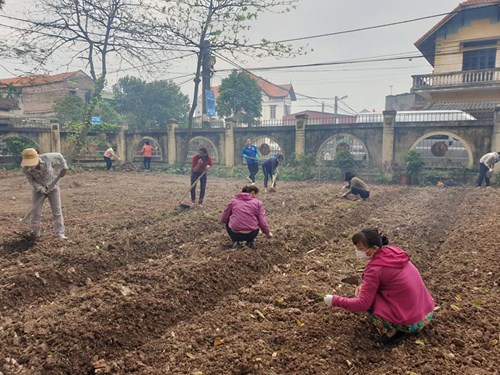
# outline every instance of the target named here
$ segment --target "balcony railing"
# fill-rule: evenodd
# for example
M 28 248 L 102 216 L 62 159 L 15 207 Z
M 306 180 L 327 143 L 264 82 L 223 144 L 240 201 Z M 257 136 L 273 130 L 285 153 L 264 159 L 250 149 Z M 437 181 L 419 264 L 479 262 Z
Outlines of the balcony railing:
M 412 76 L 413 78 L 413 90 L 422 90 L 455 87 L 461 87 L 465 88 L 470 87 L 485 86 L 495 84 L 500 84 L 500 68 L 493 68 L 495 69 L 472 70 L 437 74 L 417 75 Z

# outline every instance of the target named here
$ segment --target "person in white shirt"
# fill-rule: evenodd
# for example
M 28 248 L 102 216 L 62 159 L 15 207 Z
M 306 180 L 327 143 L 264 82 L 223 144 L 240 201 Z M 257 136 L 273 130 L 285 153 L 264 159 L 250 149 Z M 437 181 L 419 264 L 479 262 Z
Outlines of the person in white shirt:
M 490 179 L 492 172 L 493 174 L 493 169 L 495 165 L 500 159 L 500 151 L 498 152 L 491 152 L 484 155 L 480 158 L 479 171 L 479 177 L 477 183 L 477 187 L 481 187 L 483 180 L 485 181 L 486 186 L 490 186 Z
M 39 155 L 36 149 L 32 148 L 28 148 L 22 151 L 22 159 L 21 166 L 28 180 L 32 187 L 32 208 L 30 222 L 30 228 L 32 236 L 36 237 L 40 237 L 41 233 L 41 214 L 45 197 L 49 199 L 53 217 L 54 232 L 59 239 L 66 239 L 64 221 L 62 212 L 59 186 L 58 182 L 54 183 L 59 176 L 62 177 L 67 174 L 68 166 L 65 159 L 61 153 L 47 153 Z M 57 175 L 54 169 L 56 165 L 61 169 Z

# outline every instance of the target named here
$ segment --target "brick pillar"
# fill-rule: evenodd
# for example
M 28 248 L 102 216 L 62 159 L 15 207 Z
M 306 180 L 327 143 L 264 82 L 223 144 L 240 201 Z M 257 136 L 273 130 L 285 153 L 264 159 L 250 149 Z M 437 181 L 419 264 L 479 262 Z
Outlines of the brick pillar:
M 176 161 L 176 145 L 175 130 L 178 126 L 177 121 L 175 120 L 170 120 L 167 126 L 168 137 L 167 144 L 167 161 L 168 165 L 173 165 Z
M 383 165 L 390 165 L 394 158 L 394 131 L 396 116 L 397 111 L 383 111 L 383 134 L 382 157 L 382 161 Z
M 305 152 L 305 131 L 307 124 L 308 120 L 308 116 L 304 114 L 300 114 L 295 116 L 295 126 L 296 130 L 295 135 L 295 155 L 303 155 Z
M 224 141 L 225 147 L 225 165 L 228 167 L 234 167 L 235 162 L 234 157 L 234 128 L 236 124 L 235 120 L 231 118 L 225 119 L 225 143 Z
M 61 144 L 60 129 L 59 124 L 55 121 L 51 121 L 50 125 L 51 127 L 51 148 L 50 152 L 55 152 L 60 153 L 61 151 Z

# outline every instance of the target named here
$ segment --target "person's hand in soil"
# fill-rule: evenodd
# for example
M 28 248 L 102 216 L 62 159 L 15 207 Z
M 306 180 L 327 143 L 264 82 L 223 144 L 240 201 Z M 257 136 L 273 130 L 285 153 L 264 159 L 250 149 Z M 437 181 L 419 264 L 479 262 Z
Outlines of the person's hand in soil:
M 327 294 L 324 298 L 324 302 L 327 306 L 331 307 L 332 305 L 333 295 L 329 294 Z
M 273 233 L 272 232 L 268 232 L 270 233 L 267 235 L 267 238 L 269 238 L 273 237 Z
M 357 297 L 357 295 L 358 297 L 361 291 L 362 285 L 361 283 L 360 285 L 358 285 L 355 289 L 354 295 Z

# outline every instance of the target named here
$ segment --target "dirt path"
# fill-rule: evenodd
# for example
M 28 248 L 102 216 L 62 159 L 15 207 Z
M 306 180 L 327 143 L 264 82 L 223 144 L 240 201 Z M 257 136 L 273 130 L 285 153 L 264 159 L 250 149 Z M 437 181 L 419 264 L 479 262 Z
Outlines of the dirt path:
M 77 374 L 106 373 L 177 374 L 443 374 L 491 374 L 497 371 L 499 334 L 498 267 L 500 204 L 500 190 L 413 188 L 375 186 L 370 201 L 352 202 L 335 198 L 340 184 L 282 183 L 277 194 L 262 195 L 275 237 L 270 240 L 258 237 L 257 250 L 229 251 L 229 240 L 217 219 L 224 206 L 242 185 L 239 181 L 210 178 L 204 209 L 178 211 L 178 200 L 187 187 L 187 177 L 154 174 L 89 172 L 66 177 L 62 184 L 64 210 L 72 243 L 63 243 L 51 238 L 48 224 L 43 239 L 30 248 L 10 231 L 29 206 L 29 189 L 20 174 L 4 175 L 0 189 L 1 211 L 0 276 L 0 343 L 0 363 L 5 374 Z M 393 349 L 379 348 L 374 342 L 374 332 L 363 316 L 326 308 L 321 297 L 328 292 L 351 295 L 355 287 L 339 280 L 359 273 L 349 235 L 366 226 L 379 226 L 396 245 L 406 249 L 421 272 L 438 305 L 435 321 L 424 332 Z

